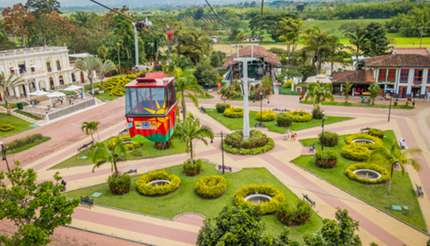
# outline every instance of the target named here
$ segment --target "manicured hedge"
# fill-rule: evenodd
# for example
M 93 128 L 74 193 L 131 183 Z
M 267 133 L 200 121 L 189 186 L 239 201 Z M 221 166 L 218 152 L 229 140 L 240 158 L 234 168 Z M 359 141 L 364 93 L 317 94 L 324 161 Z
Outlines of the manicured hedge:
M 223 114 L 225 117 L 232 118 L 242 118 L 243 116 L 243 109 L 241 108 L 236 108 L 230 107 L 232 108 L 226 108 Z
M 337 155 L 335 151 L 330 150 L 326 150 L 324 151 L 318 151 L 315 155 L 315 163 L 318 167 L 325 168 L 333 168 L 337 163 Z
M 272 111 L 262 111 L 261 113 L 259 112 L 256 113 L 256 119 L 259 121 L 265 122 L 269 122 L 275 120 L 276 116 L 276 113 Z
M 356 163 L 358 164 L 353 164 L 348 167 L 345 171 L 345 175 L 349 178 L 353 180 L 355 180 L 361 183 L 368 184 L 377 184 L 384 183 L 390 179 L 389 172 L 387 169 L 376 164 L 366 163 Z M 369 179 L 363 178 L 355 174 L 354 171 L 358 169 L 368 169 L 376 171 L 380 174 L 381 174 L 381 177 L 377 179 Z
M 117 174 L 119 175 L 114 174 L 110 176 L 109 175 L 108 182 L 109 188 L 112 193 L 118 195 L 120 195 L 125 194 L 129 192 L 131 183 L 131 179 L 129 175 L 125 174 Z
M 216 105 L 216 109 L 218 113 L 224 113 L 225 109 L 230 108 L 231 106 L 230 104 L 226 103 L 217 103 Z
M 227 189 L 227 182 L 223 176 L 215 175 L 213 176 L 205 176 L 198 179 L 195 186 L 195 192 L 200 196 L 204 198 L 217 198 L 223 195 Z
M 352 143 L 344 146 L 341 151 L 341 154 L 344 158 L 355 161 L 366 161 L 370 158 L 371 152 L 365 145 L 361 144 Z
M 374 128 L 370 128 L 368 131 L 368 134 L 372 136 L 377 137 L 381 139 L 385 138 L 384 137 L 384 131 L 379 129 Z
M 158 170 L 156 171 L 149 172 L 140 176 L 136 181 L 136 190 L 140 193 L 144 195 L 150 196 L 154 196 L 167 194 L 176 190 L 180 186 L 181 182 L 180 178 L 176 175 L 170 174 L 164 170 Z M 169 180 L 170 182 L 169 184 L 161 185 L 154 185 L 148 184 L 154 180 Z
M 307 122 L 312 120 L 312 115 L 310 113 L 303 111 L 291 111 L 293 112 L 288 112 L 286 113 L 290 119 L 294 122 Z
M 234 198 L 234 204 L 240 206 L 238 205 L 243 205 L 251 207 L 256 209 L 257 213 L 261 215 L 275 213 L 278 209 L 281 203 L 285 201 L 285 197 L 283 193 L 277 189 L 270 185 L 258 184 L 251 184 L 246 186 L 242 187 L 235 193 Z M 249 201 L 245 201 L 245 197 L 252 194 L 264 194 L 269 196 L 273 199 L 267 202 L 263 202 L 257 205 Z
M 13 141 L 6 144 L 6 147 L 9 153 L 16 153 L 24 150 L 41 143 L 49 140 L 50 138 L 44 136 L 40 134 L 35 134 L 30 136 L 29 136 L 19 139 L 17 139 Z
M 278 211 L 277 214 L 277 218 L 284 224 L 290 226 L 295 226 L 304 224 L 310 219 L 311 215 L 311 207 L 305 202 L 301 200 L 295 205 L 297 206 L 292 206 L 292 205 L 288 203 L 284 203 L 280 206 Z
M 203 162 L 202 160 L 198 160 L 190 161 L 192 160 L 188 160 L 183 163 L 183 172 L 188 176 L 194 176 L 199 174 L 201 170 L 201 167 Z
M 223 144 L 224 150 L 228 152 L 233 154 L 250 155 L 254 155 L 266 152 L 274 148 L 274 141 L 270 138 L 260 131 L 254 130 L 250 130 L 250 137 L 246 140 L 243 139 L 242 131 L 236 131 L 227 135 L 225 139 Z
M 356 134 L 352 134 L 346 137 L 345 139 L 345 143 L 349 144 L 353 143 L 353 140 L 356 139 L 368 139 L 373 141 L 373 143 L 356 143 L 354 144 L 359 144 L 365 146 L 370 149 L 376 149 L 382 147 L 383 147 L 383 142 L 380 138 L 372 136 L 368 134 L 362 133 L 358 133 Z
M 319 136 L 319 140 L 321 144 L 325 146 L 332 147 L 336 146 L 338 143 L 338 134 L 331 132 L 326 131 L 324 134 L 320 134 Z
M 291 118 L 289 117 L 287 113 L 279 113 L 278 115 L 277 113 L 276 119 L 277 125 L 280 127 L 287 127 L 291 126 L 292 122 Z
M 15 126 L 12 125 L 7 123 L 0 123 L 0 131 L 3 132 L 7 132 L 15 130 Z

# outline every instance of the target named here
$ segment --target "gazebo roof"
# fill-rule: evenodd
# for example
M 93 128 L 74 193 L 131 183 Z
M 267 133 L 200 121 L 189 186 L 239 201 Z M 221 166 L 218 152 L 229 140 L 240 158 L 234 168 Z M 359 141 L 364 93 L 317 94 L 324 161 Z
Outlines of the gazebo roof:
M 261 46 L 255 45 L 254 46 L 250 45 L 239 49 L 239 57 L 250 57 L 261 58 L 266 62 L 272 65 L 276 66 L 281 65 L 280 61 L 277 55 L 267 50 Z M 233 59 L 237 58 L 237 53 L 235 53 L 227 58 L 226 62 L 224 64 L 225 69 L 229 66 L 238 63 Z

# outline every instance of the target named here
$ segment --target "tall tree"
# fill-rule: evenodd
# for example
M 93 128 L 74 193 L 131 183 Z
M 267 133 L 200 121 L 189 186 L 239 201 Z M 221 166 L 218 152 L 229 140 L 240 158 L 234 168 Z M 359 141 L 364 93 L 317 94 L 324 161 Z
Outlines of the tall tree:
M 190 160 L 194 163 L 194 155 L 193 140 L 198 140 L 202 141 L 206 146 L 208 144 L 207 139 L 214 139 L 214 134 L 210 128 L 205 126 L 201 126 L 199 119 L 195 118 L 191 113 L 186 118 L 186 119 L 178 123 L 176 127 L 176 134 L 180 139 L 186 143 L 187 150 L 190 154 Z
M 25 6 L 30 10 L 36 15 L 44 14 L 54 12 L 60 13 L 60 2 L 56 0 L 27 0 Z
M 178 100 L 180 103 L 180 107 L 182 112 L 183 120 L 185 120 L 187 111 L 186 110 L 186 98 L 190 99 L 197 108 L 198 106 L 198 96 L 204 94 L 203 88 L 198 84 L 197 80 L 194 75 L 194 69 L 185 69 L 175 68 L 174 75 L 176 79 L 175 84 L 177 102 Z
M 97 71 L 100 71 L 101 68 L 103 63 L 102 63 L 101 59 L 94 56 L 90 56 L 83 58 L 76 61 L 76 67 L 83 71 L 86 71 L 88 75 L 87 75 L 90 82 L 91 90 L 91 95 L 95 96 L 94 95 L 94 81 L 96 78 Z
M 54 176 L 54 181 L 48 181 L 38 182 L 36 172 L 32 169 L 23 169 L 18 165 L 8 173 L 0 172 L 0 220 L 10 220 L 18 227 L 17 231 L 10 237 L 4 234 L 0 236 L 0 245 L 15 245 L 22 246 L 29 245 L 40 246 L 48 244 L 50 240 L 49 238 L 57 227 L 71 223 L 72 215 L 74 208 L 78 206 L 79 201 L 75 199 L 68 199 L 62 192 L 65 188 L 60 182 L 61 178 L 57 172 Z
M 315 68 L 318 74 L 321 72 L 321 67 L 323 62 L 327 60 L 330 48 L 331 42 L 333 38 L 332 36 L 326 33 L 321 31 L 319 28 L 315 27 L 316 28 L 308 29 L 305 33 L 304 38 L 305 44 L 304 51 L 311 53 L 312 60 L 312 64 Z
M 353 46 L 354 46 L 354 54 L 356 58 L 356 62 L 358 62 L 358 58 L 362 53 L 367 44 L 367 33 L 365 29 L 361 26 L 357 25 L 353 25 L 353 26 L 349 28 L 345 31 L 345 35 Z
M 10 35 L 16 38 L 16 41 L 19 40 L 20 44 L 25 47 L 28 42 L 28 37 L 30 33 L 31 24 L 35 21 L 34 17 L 30 11 L 28 11 L 26 7 L 20 3 L 14 5 L 11 7 L 4 8 L 2 12 L 3 19 L 5 31 Z
M 177 32 L 176 41 L 176 51 L 177 55 L 187 57 L 195 66 L 206 56 L 210 54 L 211 48 L 210 42 L 208 36 L 204 32 L 193 29 L 183 29 Z
M 290 60 L 291 53 L 295 51 L 296 45 L 299 39 L 300 30 L 301 30 L 303 23 L 303 21 L 299 19 L 290 17 L 286 17 L 282 19 L 278 25 L 281 33 L 280 39 L 287 44 L 287 50 L 288 60 Z
M 0 72 L 0 101 L 4 102 L 5 106 L 9 113 L 10 111 L 7 98 L 8 96 L 8 90 L 13 88 L 23 83 L 24 81 L 22 78 L 17 76 L 13 74 L 8 75 L 7 77 L 4 72 Z
M 386 53 L 389 47 L 389 42 L 386 36 L 385 30 L 384 29 L 382 25 L 378 23 L 370 23 L 366 28 L 366 32 L 367 40 L 366 44 L 363 48 L 363 51 L 364 55 L 369 56 L 375 56 L 382 55 Z
M 87 122 L 83 122 L 81 126 L 81 130 L 88 136 L 92 136 L 91 137 L 93 144 L 95 143 L 95 139 L 94 135 L 98 130 L 100 123 L 97 121 L 91 121 Z

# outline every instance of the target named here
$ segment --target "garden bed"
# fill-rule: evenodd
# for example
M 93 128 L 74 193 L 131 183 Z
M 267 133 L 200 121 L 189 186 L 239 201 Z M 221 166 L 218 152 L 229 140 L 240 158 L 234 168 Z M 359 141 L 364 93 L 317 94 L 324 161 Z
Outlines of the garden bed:
M 339 137 L 339 144 L 334 147 L 325 147 L 324 150 L 331 150 L 336 152 L 338 157 L 336 166 L 330 169 L 323 169 L 316 166 L 313 155 L 303 155 L 295 159 L 293 163 L 336 186 L 344 191 L 398 219 L 411 225 L 423 231 L 427 231 L 425 222 L 420 208 L 410 179 L 407 173 L 403 175 L 401 171 L 395 171 L 393 180 L 391 194 L 387 190 L 387 184 L 365 184 L 352 180 L 345 175 L 345 170 L 350 166 L 358 162 L 344 158 L 340 153 L 345 144 L 346 135 Z M 396 137 L 392 131 L 386 131 L 383 143 L 386 147 L 390 147 L 391 143 L 396 142 Z M 309 146 L 315 145 L 317 149 L 321 149 L 317 138 L 313 139 L 307 139 L 301 140 L 302 144 Z M 394 211 L 390 209 L 391 205 L 396 205 L 409 206 L 409 212 L 405 213 Z M 387 162 L 382 161 L 379 165 L 387 170 L 391 168 Z
M 186 146 L 183 142 L 178 139 L 172 138 L 171 146 L 167 149 L 162 150 L 154 148 L 154 143 L 150 141 L 145 138 L 141 146 L 135 150 L 127 152 L 127 160 L 135 160 L 165 156 L 182 153 L 185 153 Z M 57 164 L 50 169 L 56 169 L 73 167 L 77 166 L 92 165 L 92 163 L 89 158 L 89 150 L 84 150 L 78 154 L 69 158 L 64 161 Z
M 249 184 L 269 184 L 282 192 L 285 196 L 287 201 L 292 204 L 296 204 L 299 200 L 294 194 L 267 170 L 263 168 L 247 168 L 235 173 L 230 173 L 223 175 L 229 185 L 224 194 L 218 198 L 212 199 L 203 198 L 196 194 L 194 190 L 196 182 L 200 177 L 208 175 L 220 175 L 214 165 L 205 162 L 202 166 L 202 171 L 201 175 L 190 177 L 183 174 L 182 166 L 180 165 L 165 169 L 169 173 L 176 175 L 181 179 L 181 184 L 177 190 L 164 196 L 152 197 L 144 196 L 135 191 L 135 183 L 137 176 L 132 178 L 132 183 L 131 192 L 121 196 L 112 195 L 107 184 L 102 184 L 65 193 L 68 197 L 75 198 L 82 196 L 87 196 L 95 192 L 100 192 L 104 195 L 94 199 L 96 205 L 110 207 L 153 216 L 172 219 L 178 214 L 189 213 L 196 213 L 201 214 L 207 217 L 214 217 L 221 211 L 224 206 L 233 206 L 233 196 L 239 188 Z M 312 212 L 311 220 L 302 226 L 289 227 L 291 239 L 301 240 L 303 236 L 318 231 L 321 226 L 321 219 L 316 213 Z M 275 235 L 279 235 L 286 226 L 279 222 L 275 215 L 265 215 L 262 218 L 266 226 L 266 232 Z
M 15 140 L 6 144 L 7 150 L 8 150 L 8 154 L 12 154 L 21 152 L 29 149 L 40 144 L 49 140 L 50 140 L 50 137 L 47 137 L 40 134 L 36 134 L 24 138 Z
M 0 131 L 0 137 L 7 137 L 22 132 L 31 128 L 32 124 L 29 122 L 23 120 L 11 115 L 9 115 L 5 113 L 0 113 L 0 125 L 7 124 L 13 126 L 13 129 L 12 129 L 8 131 Z
M 242 129 L 243 119 L 241 118 L 231 118 L 225 117 L 222 113 L 218 113 L 215 109 L 211 109 L 209 108 L 205 110 L 207 114 L 231 130 L 237 130 Z M 321 126 L 321 120 L 313 119 L 307 122 L 293 122 L 289 129 L 293 131 L 303 130 L 304 129 Z M 270 131 L 278 133 L 284 133 L 287 131 L 287 127 L 279 127 L 275 121 L 271 121 L 269 122 L 263 122 L 264 127 L 265 127 Z M 352 119 L 351 117 L 327 116 L 325 121 L 325 125 L 327 125 L 343 121 Z M 258 121 L 257 118 L 260 112 L 256 111 L 250 111 L 250 126 L 254 127 Z

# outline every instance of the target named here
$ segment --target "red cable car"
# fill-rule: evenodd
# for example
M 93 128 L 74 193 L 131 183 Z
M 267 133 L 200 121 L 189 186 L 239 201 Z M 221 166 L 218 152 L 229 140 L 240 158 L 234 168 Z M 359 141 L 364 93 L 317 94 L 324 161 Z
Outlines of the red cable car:
M 126 85 L 126 117 L 128 124 L 129 135 L 132 137 L 139 135 L 143 136 L 154 142 L 158 142 L 165 143 L 169 141 L 173 134 L 176 120 L 176 96 L 174 84 L 175 78 L 166 76 L 163 72 L 146 73 L 144 77 L 139 77 L 134 81 Z

